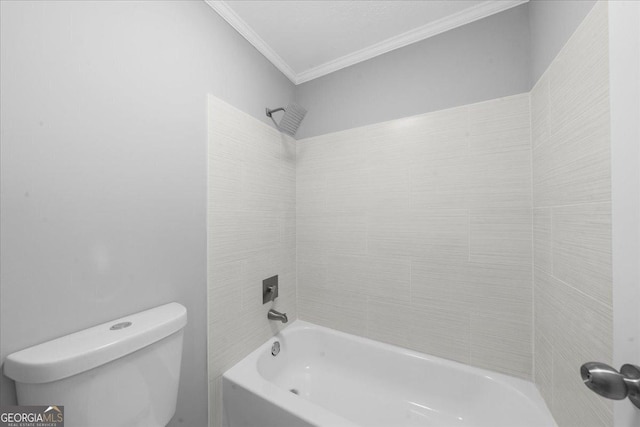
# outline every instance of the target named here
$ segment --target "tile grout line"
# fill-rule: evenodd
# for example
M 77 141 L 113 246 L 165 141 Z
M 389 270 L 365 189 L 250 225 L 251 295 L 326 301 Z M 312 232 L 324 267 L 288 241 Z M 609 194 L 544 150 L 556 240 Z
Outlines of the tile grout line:
M 536 335 L 535 308 L 535 231 L 534 226 L 535 222 L 534 213 L 534 200 L 533 196 L 534 186 L 534 175 L 533 152 L 534 148 L 532 138 L 533 121 L 532 114 L 532 99 L 531 92 L 529 92 L 529 128 L 530 150 L 530 188 L 531 216 L 531 297 L 531 306 L 532 310 L 531 317 L 531 349 L 532 353 L 531 376 L 532 380 L 536 385 L 536 356 L 535 339 Z
M 593 297 L 581 290 L 576 288 L 568 283 L 560 279 L 553 274 L 551 274 L 551 277 L 564 285 L 574 291 L 603 307 L 608 309 L 612 311 L 613 309 L 612 305 L 609 305 Z
M 592 205 L 596 205 L 611 204 L 611 200 L 604 200 L 600 201 L 594 201 L 577 203 L 560 205 L 552 205 L 534 206 L 533 209 L 544 209 L 565 208 L 585 206 Z

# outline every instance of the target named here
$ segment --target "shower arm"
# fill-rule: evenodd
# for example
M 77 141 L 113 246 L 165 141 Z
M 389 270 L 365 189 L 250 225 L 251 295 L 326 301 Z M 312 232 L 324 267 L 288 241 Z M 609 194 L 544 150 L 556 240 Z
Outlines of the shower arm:
M 267 117 L 271 118 L 277 129 L 281 129 L 280 128 L 278 124 L 272 116 L 272 113 L 280 111 L 286 111 L 285 108 L 280 107 L 280 108 L 273 109 L 265 108 Z

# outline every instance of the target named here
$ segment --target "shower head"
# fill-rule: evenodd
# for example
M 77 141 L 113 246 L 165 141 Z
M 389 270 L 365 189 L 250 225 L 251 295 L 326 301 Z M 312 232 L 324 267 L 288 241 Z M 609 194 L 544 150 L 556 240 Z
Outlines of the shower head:
M 271 118 L 278 130 L 293 137 L 298 129 L 307 112 L 304 108 L 295 103 L 291 103 L 285 108 L 280 108 L 272 109 L 266 108 L 266 115 Z M 284 111 L 284 115 L 278 124 L 272 116 L 273 112 Z

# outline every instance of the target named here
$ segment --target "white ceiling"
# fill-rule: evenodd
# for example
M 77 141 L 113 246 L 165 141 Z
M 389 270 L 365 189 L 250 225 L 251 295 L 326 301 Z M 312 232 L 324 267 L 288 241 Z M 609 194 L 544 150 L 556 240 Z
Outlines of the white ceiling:
M 302 83 L 390 51 L 441 33 L 524 3 L 529 0 L 479 0 L 365 1 L 293 0 L 231 1 L 204 0 L 291 80 L 296 84 Z

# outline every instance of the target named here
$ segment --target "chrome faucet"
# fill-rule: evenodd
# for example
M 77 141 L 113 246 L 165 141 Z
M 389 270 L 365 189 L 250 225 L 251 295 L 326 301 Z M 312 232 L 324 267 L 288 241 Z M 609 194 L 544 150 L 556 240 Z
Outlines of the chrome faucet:
M 283 323 L 287 323 L 288 319 L 286 313 L 281 313 L 273 309 L 270 309 L 268 313 L 268 319 L 271 320 L 281 321 Z

